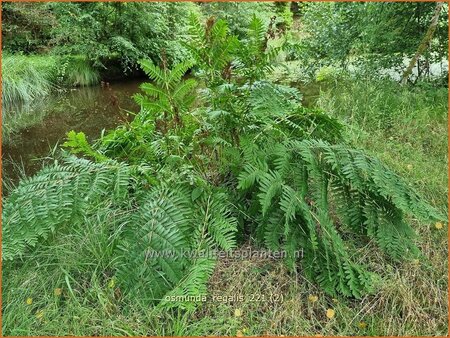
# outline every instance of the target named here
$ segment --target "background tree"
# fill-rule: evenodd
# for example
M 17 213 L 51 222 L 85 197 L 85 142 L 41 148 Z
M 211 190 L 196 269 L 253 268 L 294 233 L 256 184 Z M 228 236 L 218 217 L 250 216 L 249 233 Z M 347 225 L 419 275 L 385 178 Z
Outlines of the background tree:
M 320 59 L 320 65 L 336 63 L 346 68 L 350 64 L 357 65 L 365 70 L 378 72 L 382 69 L 392 69 L 403 70 L 405 59 L 413 57 L 420 43 L 430 24 L 436 5 L 435 3 L 379 3 L 369 2 L 331 3 L 307 3 L 304 7 L 304 13 L 301 18 L 302 28 L 307 35 L 300 43 L 303 47 L 303 55 L 312 60 Z M 430 46 L 426 51 L 418 64 L 418 72 L 421 76 L 429 74 L 430 64 L 447 58 L 448 27 L 447 16 L 448 4 L 441 4 L 445 11 L 440 12 L 434 37 L 430 42 Z
M 404 83 L 408 80 L 408 78 L 411 74 L 413 68 L 416 64 L 421 55 L 425 52 L 431 41 L 434 33 L 438 24 L 439 17 L 443 6 L 443 2 L 438 2 L 435 9 L 430 25 L 417 50 L 417 51 L 413 57 L 410 61 L 408 66 L 404 72 L 402 76 L 401 82 Z

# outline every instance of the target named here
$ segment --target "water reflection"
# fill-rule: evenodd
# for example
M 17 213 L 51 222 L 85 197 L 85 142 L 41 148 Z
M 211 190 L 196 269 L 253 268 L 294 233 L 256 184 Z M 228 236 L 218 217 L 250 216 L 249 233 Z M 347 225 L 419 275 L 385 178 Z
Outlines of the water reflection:
M 127 118 L 126 111 L 137 111 L 138 107 L 130 96 L 139 91 L 138 85 L 143 81 L 131 81 L 127 82 L 113 83 L 108 85 L 73 89 L 62 93 L 50 95 L 40 102 L 36 102 L 29 106 L 3 107 L 3 117 L 7 121 L 7 115 L 19 113 L 25 110 L 33 124 L 21 130 L 12 136 L 7 144 L 2 145 L 2 177 L 17 180 L 20 171 L 18 165 L 23 168 L 27 175 L 31 175 L 41 168 L 42 161 L 37 160 L 47 156 L 50 150 L 63 141 L 67 132 L 71 130 L 82 131 L 92 140 L 98 137 L 103 129 L 112 129 Z

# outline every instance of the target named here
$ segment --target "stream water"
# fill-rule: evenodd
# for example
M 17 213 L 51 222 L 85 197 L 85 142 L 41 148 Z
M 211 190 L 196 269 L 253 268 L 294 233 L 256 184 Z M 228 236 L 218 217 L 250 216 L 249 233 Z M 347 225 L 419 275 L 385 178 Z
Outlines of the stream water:
M 107 86 L 83 87 L 51 95 L 38 102 L 32 102 L 30 106 L 19 105 L 12 107 L 3 107 L 3 114 L 17 114 L 26 109 L 28 114 L 36 114 L 43 117 L 38 122 L 15 133 L 6 144 L 2 144 L 2 178 L 17 181 L 21 172 L 31 176 L 42 167 L 42 161 L 57 144 L 63 143 L 67 132 L 71 130 L 82 131 L 87 135 L 88 139 L 93 140 L 100 136 L 103 129 L 107 130 L 115 127 L 124 121 L 127 117 L 127 111 L 137 112 L 139 108 L 131 97 L 135 93 L 139 92 L 139 85 L 145 80 L 135 80 L 124 82 L 112 83 Z

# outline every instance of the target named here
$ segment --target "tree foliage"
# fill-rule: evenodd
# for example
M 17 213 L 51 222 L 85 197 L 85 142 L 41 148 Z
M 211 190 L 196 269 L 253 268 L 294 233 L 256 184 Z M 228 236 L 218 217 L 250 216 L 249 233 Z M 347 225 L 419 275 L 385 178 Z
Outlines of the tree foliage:
M 350 63 L 362 66 L 367 70 L 376 71 L 383 69 L 397 68 L 403 72 L 405 58 L 410 58 L 414 55 L 430 24 L 435 7 L 435 3 L 390 3 L 362 2 L 346 3 L 331 2 L 327 3 L 308 3 L 302 16 L 302 20 L 307 38 L 303 39 L 300 43 L 301 56 L 320 61 L 321 65 L 335 63 L 346 66 Z M 448 22 L 447 17 L 448 5 L 440 16 L 435 37 L 432 41 L 429 49 L 420 61 L 419 70 L 419 75 L 426 75 L 432 62 L 439 62 L 447 58 L 448 32 Z
M 188 13 L 197 11 L 196 6 L 192 3 L 173 2 L 169 3 L 78 3 L 74 2 L 64 3 L 55 3 L 37 4 L 28 3 L 20 4 L 8 4 L 3 8 L 4 22 L 3 36 L 6 43 L 3 48 L 12 52 L 20 51 L 32 53 L 45 50 L 64 55 L 84 55 L 99 68 L 110 68 L 119 62 L 123 71 L 132 71 L 136 68 L 138 60 L 148 57 L 158 63 L 161 59 L 162 51 L 165 50 L 169 63 L 178 62 L 185 58 L 186 51 L 181 44 L 184 38 L 184 32 L 187 26 Z M 32 24 L 31 29 L 27 22 Z M 15 34 L 11 36 L 12 30 Z

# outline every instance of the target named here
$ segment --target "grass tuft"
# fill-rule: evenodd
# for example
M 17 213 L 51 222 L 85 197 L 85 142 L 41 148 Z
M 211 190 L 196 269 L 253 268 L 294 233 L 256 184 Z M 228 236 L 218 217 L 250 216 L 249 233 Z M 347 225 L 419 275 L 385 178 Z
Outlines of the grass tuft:
M 65 67 L 64 71 L 64 75 L 62 76 L 64 84 L 71 87 L 85 86 L 89 86 L 94 85 L 99 83 L 100 79 L 100 75 L 98 71 L 92 67 L 86 58 L 82 56 L 72 56 L 61 62 L 63 67 Z
M 81 56 L 76 56 L 64 57 L 49 55 L 4 55 L 2 59 L 2 102 L 4 106 L 11 106 L 18 103 L 28 103 L 38 98 L 48 96 L 54 88 L 63 87 L 68 87 L 87 86 L 98 84 L 100 77 L 99 72 L 93 68 L 85 57 Z
M 3 105 L 11 105 L 16 102 L 29 102 L 39 97 L 45 96 L 49 94 L 53 88 L 57 72 L 57 61 L 56 57 L 44 56 L 3 55 L 2 60 L 2 101 Z

